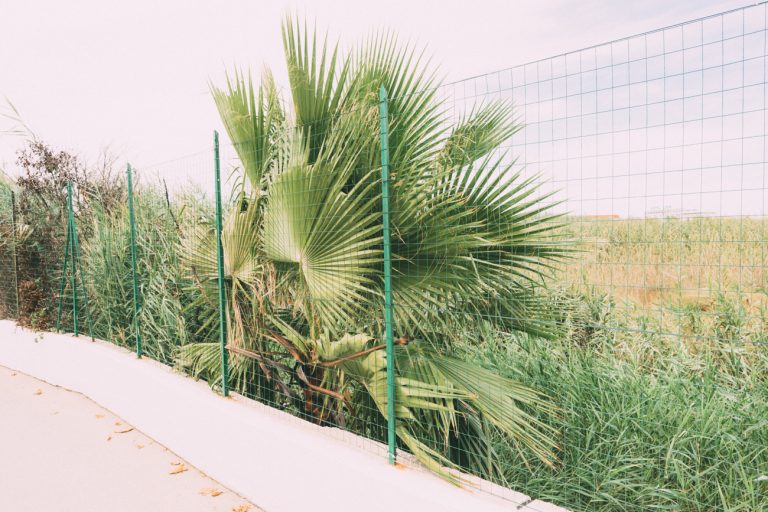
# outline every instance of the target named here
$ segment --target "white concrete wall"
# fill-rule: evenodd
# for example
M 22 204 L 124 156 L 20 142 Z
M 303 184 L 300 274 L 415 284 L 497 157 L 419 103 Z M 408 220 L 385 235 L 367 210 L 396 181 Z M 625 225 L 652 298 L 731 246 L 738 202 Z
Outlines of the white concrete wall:
M 380 445 L 350 433 L 316 426 L 240 396 L 225 399 L 212 392 L 206 383 L 194 380 L 148 358 L 138 359 L 130 352 L 105 342 L 50 333 L 34 333 L 7 321 L 0 321 L 0 365 L 23 372 L 50 383 L 82 393 L 109 410 L 226 486 L 270 512 L 297 511 L 454 511 L 489 511 L 558 512 L 564 509 L 476 479 L 479 489 L 464 489 L 451 485 L 420 468 L 406 457 L 397 467 L 389 466 Z

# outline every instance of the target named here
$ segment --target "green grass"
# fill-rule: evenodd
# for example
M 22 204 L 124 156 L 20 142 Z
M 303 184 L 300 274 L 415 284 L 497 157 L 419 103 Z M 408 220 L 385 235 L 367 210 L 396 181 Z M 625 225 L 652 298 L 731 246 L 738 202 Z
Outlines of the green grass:
M 465 343 L 462 354 L 547 393 L 560 409 L 560 466 L 554 471 L 542 466 L 524 467 L 514 453 L 503 453 L 506 484 L 531 495 L 575 510 L 620 511 L 670 510 L 691 511 L 768 511 L 768 277 L 767 220 L 743 218 L 621 220 L 571 219 L 570 230 L 582 244 L 583 253 L 565 266 L 557 290 L 549 292 L 552 305 L 562 312 L 564 334 L 553 341 L 486 332 L 481 343 Z
M 552 341 L 487 332 L 481 343 L 464 344 L 462 354 L 547 393 L 560 409 L 560 466 L 554 471 L 538 464 L 527 469 L 513 453 L 501 451 L 507 484 L 524 493 L 577 510 L 620 511 L 669 510 L 692 511 L 768 511 L 768 481 L 760 478 L 768 473 L 768 346 L 755 346 L 747 356 L 740 348 L 725 340 L 692 350 L 676 337 L 626 331 L 620 320 L 626 313 L 604 295 L 571 293 L 567 298 L 557 297 L 570 329 L 565 337 Z M 720 308 L 735 307 L 721 302 Z

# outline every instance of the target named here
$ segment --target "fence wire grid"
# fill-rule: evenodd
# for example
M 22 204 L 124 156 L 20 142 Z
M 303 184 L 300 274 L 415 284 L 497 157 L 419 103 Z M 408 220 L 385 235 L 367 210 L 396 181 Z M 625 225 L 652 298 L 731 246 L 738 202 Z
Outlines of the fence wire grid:
M 394 52 L 374 62 L 372 76 L 391 77 L 366 89 L 335 86 L 322 98 L 323 80 L 339 80 L 338 75 L 314 76 L 315 89 L 295 86 L 281 99 L 268 79 L 249 97 L 251 83 L 239 76 L 213 94 L 227 132 L 196 154 L 132 169 L 131 187 L 122 169 L 100 180 L 75 172 L 59 172 L 50 188 L 40 191 L 31 177 L 0 185 L 0 316 L 42 330 L 59 329 L 106 340 L 206 380 L 217 393 L 235 392 L 325 428 L 327 432 L 394 460 L 429 470 L 450 481 L 535 507 L 512 490 L 574 510 L 765 510 L 768 506 L 768 390 L 768 264 L 766 260 L 767 4 L 758 4 L 449 84 L 390 79 L 409 54 Z M 285 36 L 288 61 L 301 67 L 299 25 Z M 70 243 L 75 228 L 80 245 Z

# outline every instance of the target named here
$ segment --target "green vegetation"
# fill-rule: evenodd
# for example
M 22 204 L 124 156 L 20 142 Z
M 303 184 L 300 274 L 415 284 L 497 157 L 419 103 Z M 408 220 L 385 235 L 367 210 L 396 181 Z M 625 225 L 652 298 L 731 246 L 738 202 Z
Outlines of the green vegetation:
M 179 256 L 180 231 L 177 227 L 178 216 L 184 214 L 182 209 L 172 207 L 165 197 L 153 188 L 143 187 L 136 194 L 135 207 L 137 230 L 137 265 L 141 287 L 142 308 L 139 317 L 144 344 L 143 351 L 148 356 L 171 365 L 175 360 L 178 348 L 195 339 L 195 331 L 199 328 L 194 317 L 196 310 L 184 306 L 194 300 L 193 281 L 184 274 Z M 94 287 L 90 294 L 93 314 L 95 336 L 129 348 L 134 348 L 133 299 L 131 275 L 129 224 L 127 202 L 109 213 L 99 208 L 93 209 L 93 236 L 86 241 L 83 248 L 83 264 L 88 280 Z M 192 211 L 196 202 L 185 198 L 180 202 Z M 194 219 L 182 218 L 186 222 Z
M 768 509 L 768 326 L 765 235 L 768 224 L 764 219 L 724 218 L 609 220 L 576 218 L 569 221 L 569 230 L 582 241 L 583 254 L 564 267 L 561 292 L 549 291 L 551 303 L 564 312 L 562 338 L 549 340 L 487 332 L 479 345 L 466 345 L 462 353 L 468 358 L 547 393 L 562 412 L 556 426 L 562 433 L 559 469 L 554 472 L 540 465 L 532 471 L 515 464 L 505 464 L 505 476 L 512 487 L 576 510 L 616 510 L 755 511 Z
M 288 19 L 282 27 L 291 96 L 281 97 L 268 71 L 258 86 L 237 71 L 223 90 L 212 85 L 214 99 L 243 168 L 244 180 L 234 192 L 223 231 L 229 340 L 234 388 L 271 403 L 286 403 L 313 422 L 357 429 L 380 440 L 387 413 L 386 357 L 383 348 L 383 274 L 378 90 L 384 85 L 390 96 L 390 129 L 392 260 L 395 335 L 399 340 L 395 353 L 395 407 L 398 441 L 425 465 L 448 480 L 458 481 L 445 467 L 462 468 L 492 479 L 501 473 L 491 440 L 502 440 L 519 459 L 554 464 L 555 431 L 533 414 L 551 414 L 550 402 L 530 388 L 451 355 L 456 329 L 489 323 L 499 330 L 553 336 L 555 320 L 539 313 L 537 291 L 569 250 L 559 219 L 535 193 L 536 185 L 496 149 L 519 128 L 506 101 L 489 101 L 455 124 L 446 122 L 433 73 L 411 48 L 400 46 L 392 36 L 376 36 L 347 55 L 317 44 L 315 34 Z M 201 224 L 183 234 L 181 256 L 187 269 L 199 279 L 200 303 L 212 301 L 216 290 L 215 239 L 209 225 Z M 217 343 L 192 343 L 182 348 L 180 360 L 194 372 L 211 380 L 219 376 Z M 205 323 L 216 323 L 214 314 Z
M 65 151 L 55 150 L 43 142 L 33 138 L 17 154 L 19 176 L 13 184 L 0 184 L 3 195 L 0 204 L 0 233 L 4 237 L 0 247 L 0 255 L 9 265 L 2 265 L 6 282 L 17 282 L 18 312 L 15 303 L 11 307 L 6 303 L 3 308 L 14 315 L 21 323 L 40 329 L 47 329 L 54 325 L 61 263 L 65 244 L 66 194 L 66 185 L 69 180 L 75 185 L 75 214 L 78 219 L 90 219 L 92 205 L 98 205 L 106 211 L 112 211 L 124 195 L 124 184 L 112 173 L 111 161 L 107 155 L 96 165 L 88 168 L 74 155 Z M 80 237 L 89 239 L 91 222 L 80 222 Z M 15 191 L 15 226 L 11 208 L 10 191 Z M 7 240 L 12 237 L 16 243 L 16 251 Z
M 535 463 L 523 466 L 503 442 L 495 445 L 501 470 L 493 479 L 529 494 L 577 510 L 631 511 L 660 510 L 708 511 L 717 510 L 754 511 L 768 508 L 768 466 L 767 390 L 768 356 L 766 318 L 759 293 L 738 290 L 758 290 L 764 277 L 762 259 L 744 260 L 749 241 L 763 235 L 765 222 L 746 219 L 636 220 L 599 221 L 571 218 L 568 229 L 582 236 L 585 253 L 570 262 L 559 280 L 562 288 L 546 292 L 550 306 L 559 311 L 562 335 L 550 340 L 519 334 L 505 334 L 485 324 L 456 338 L 451 353 L 543 392 L 560 410 L 556 418 L 544 414 L 541 419 L 560 431 L 557 468 Z M 208 311 L 184 312 L 194 295 L 194 284 L 177 265 L 160 266 L 141 259 L 141 272 L 160 271 L 156 283 L 177 283 L 172 286 L 142 284 L 145 347 L 153 357 L 161 358 L 155 344 L 185 345 L 194 337 Z M 90 239 L 83 251 L 90 282 L 101 284 L 91 290 L 92 301 L 102 301 L 93 310 L 125 315 L 113 320 L 113 340 L 131 347 L 129 258 L 124 224 Z M 141 237 L 157 237 L 158 242 L 146 242 L 154 258 L 178 258 L 173 218 L 190 226 L 196 218 L 211 219 L 211 210 L 193 197 L 178 198 L 170 211 L 162 195 L 149 186 L 140 187 L 137 196 Z M 642 288 L 649 273 L 673 262 L 687 270 L 667 274 L 666 294 L 657 294 L 653 302 L 632 293 Z M 741 273 L 737 264 L 718 265 L 711 281 L 697 275 L 691 283 L 703 283 L 699 293 L 683 292 L 676 276 L 690 276 L 691 270 L 713 271 L 706 261 L 743 262 Z M 108 260 L 102 253 L 123 258 L 114 278 L 98 271 Z M 608 262 L 620 262 L 625 273 L 619 277 L 616 263 L 613 282 L 605 280 Z M 371 435 L 371 425 L 360 419 L 346 427 Z M 101 314 L 96 323 L 97 335 L 106 337 L 109 321 Z M 646 274 L 632 270 L 631 262 L 646 262 Z M 108 246 L 109 236 L 126 238 L 118 245 Z M 701 240 L 705 244 L 681 244 L 679 240 Z M 687 301 L 687 309 L 680 309 L 680 300 Z M 113 292 L 116 283 L 123 287 L 121 292 Z M 141 283 L 153 281 L 143 274 Z M 123 211 L 115 219 L 127 219 Z
M 552 299 L 567 312 L 568 335 L 556 341 L 487 332 L 479 344 L 467 345 L 460 351 L 464 357 L 547 393 L 561 412 L 555 426 L 562 432 L 559 467 L 555 471 L 538 464 L 531 469 L 514 463 L 511 455 L 500 449 L 505 479 L 511 487 L 575 510 L 626 511 L 664 510 L 702 511 L 729 510 L 755 511 L 768 509 L 768 421 L 765 413 L 768 402 L 768 347 L 723 339 L 687 346 L 676 336 L 658 335 L 658 324 L 646 324 L 645 332 L 630 331 L 624 319 L 633 323 L 643 321 L 638 317 L 632 317 L 610 297 L 596 292 L 574 292 Z M 717 315 L 724 315 L 739 304 L 720 303 Z M 738 333 L 738 322 L 729 327 Z

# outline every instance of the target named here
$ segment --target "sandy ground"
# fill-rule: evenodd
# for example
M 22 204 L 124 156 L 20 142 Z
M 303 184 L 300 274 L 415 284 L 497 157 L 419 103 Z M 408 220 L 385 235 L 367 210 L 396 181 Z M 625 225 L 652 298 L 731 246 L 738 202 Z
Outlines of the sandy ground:
M 174 511 L 205 512 L 255 512 L 259 509 L 192 466 L 124 421 L 80 394 L 53 386 L 19 372 L 0 366 L 0 510 L 18 512 L 131 512 Z

